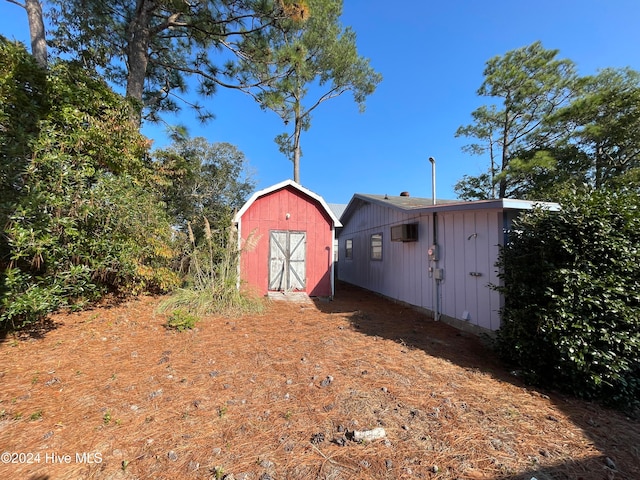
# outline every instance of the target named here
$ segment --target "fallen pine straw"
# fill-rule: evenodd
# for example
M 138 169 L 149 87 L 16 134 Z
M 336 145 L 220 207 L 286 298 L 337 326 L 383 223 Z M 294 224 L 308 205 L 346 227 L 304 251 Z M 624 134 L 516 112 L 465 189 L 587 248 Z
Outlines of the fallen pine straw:
M 117 306 L 52 317 L 56 327 L 39 338 L 8 337 L 0 343 L 0 451 L 32 454 L 32 463 L 0 463 L 0 478 L 195 479 L 233 477 L 257 480 L 266 473 L 275 479 L 532 479 L 640 479 L 640 430 L 638 422 L 594 404 L 528 388 L 502 367 L 478 339 L 351 286 L 341 285 L 335 301 L 307 303 L 269 302 L 264 313 L 232 319 L 209 317 L 198 323 L 194 330 L 178 332 L 165 328 L 166 316 L 154 313 L 161 299 L 143 298 Z M 383 427 L 387 437 L 370 442 L 353 442 L 348 433 Z

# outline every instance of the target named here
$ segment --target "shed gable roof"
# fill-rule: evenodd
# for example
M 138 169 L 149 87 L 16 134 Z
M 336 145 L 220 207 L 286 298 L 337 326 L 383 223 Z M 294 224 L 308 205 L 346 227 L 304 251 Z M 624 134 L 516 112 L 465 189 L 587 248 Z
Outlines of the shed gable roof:
M 255 192 L 239 211 L 234 215 L 233 220 L 234 223 L 239 223 L 243 215 L 251 206 L 255 201 L 261 197 L 287 187 L 291 187 L 297 190 L 303 194 L 319 203 L 322 208 L 331 219 L 335 228 L 343 226 L 340 221 L 321 196 L 303 187 L 295 181 L 289 179 Z

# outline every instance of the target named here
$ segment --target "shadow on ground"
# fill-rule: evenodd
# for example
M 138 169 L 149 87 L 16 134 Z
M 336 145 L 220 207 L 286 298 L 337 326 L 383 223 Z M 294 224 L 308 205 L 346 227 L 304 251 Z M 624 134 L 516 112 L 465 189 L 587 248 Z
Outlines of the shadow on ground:
M 5 330 L 0 330 L 0 343 L 7 341 L 8 338 L 19 339 L 41 339 L 45 337 L 47 333 L 58 328 L 61 324 L 55 322 L 49 318 L 45 318 L 12 332 Z
M 10 338 L 23 340 L 30 339 L 35 340 L 44 338 L 48 332 L 55 330 L 64 325 L 64 323 L 56 322 L 49 316 L 40 319 L 21 327 L 15 328 L 0 328 L 0 344 L 6 341 Z M 121 295 L 112 295 L 110 294 L 95 304 L 84 308 L 84 310 L 92 310 L 96 308 L 107 309 L 114 308 L 126 302 L 128 297 Z
M 462 332 L 442 322 L 436 322 L 430 317 L 408 306 L 385 299 L 371 292 L 339 281 L 333 301 L 315 300 L 317 308 L 326 313 L 339 313 L 347 315 L 354 329 L 366 335 L 389 339 L 411 348 L 421 349 L 429 355 L 445 359 L 464 368 L 476 369 L 489 374 L 497 379 L 524 388 L 528 387 L 501 363 L 486 340 L 469 333 Z M 592 441 L 594 446 L 603 455 L 580 461 L 568 461 L 549 467 L 534 469 L 520 474 L 500 477 L 496 480 L 640 480 L 640 421 L 628 418 L 620 412 L 606 409 L 598 405 L 552 392 L 536 389 L 569 417 L 574 425 L 580 428 Z

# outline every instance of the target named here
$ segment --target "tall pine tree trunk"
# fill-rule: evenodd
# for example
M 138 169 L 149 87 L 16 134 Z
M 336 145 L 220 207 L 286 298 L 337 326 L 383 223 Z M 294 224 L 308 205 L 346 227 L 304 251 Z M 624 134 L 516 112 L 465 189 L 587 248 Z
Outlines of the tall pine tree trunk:
M 302 88 L 298 83 L 295 95 L 296 101 L 293 108 L 294 114 L 293 152 L 294 180 L 295 182 L 300 184 L 300 163 L 301 153 L 300 140 L 304 119 L 302 113 L 302 107 L 301 103 L 302 93 Z
M 509 135 L 508 136 L 509 131 L 508 110 L 505 114 L 505 125 L 503 129 L 502 148 L 502 154 L 500 170 L 501 173 L 507 169 L 509 162 L 508 151 L 509 147 L 508 143 Z M 500 180 L 499 185 L 498 198 L 505 198 L 507 189 L 507 176 L 503 175 Z
M 129 40 L 127 47 L 127 54 L 128 72 L 126 90 L 126 96 L 134 100 L 138 103 L 138 107 L 132 114 L 132 121 L 139 126 L 141 122 L 141 112 L 145 78 L 149 59 L 149 47 L 151 35 L 150 26 L 150 15 L 157 6 L 156 2 L 152 0 L 137 0 L 135 15 L 128 26 Z
M 596 149 L 595 163 L 594 174 L 594 184 L 596 189 L 600 189 L 604 182 L 604 160 L 603 156 L 604 156 L 603 150 L 601 146 L 598 146 Z
M 293 152 L 294 180 L 296 183 L 300 183 L 300 162 L 301 154 L 300 139 L 302 127 L 302 120 L 299 115 L 299 109 L 296 113 L 294 133 L 293 144 Z
M 30 37 L 32 53 L 39 65 L 45 69 L 47 66 L 47 48 L 41 3 L 40 0 L 25 0 L 24 6 L 27 12 L 30 33 Z

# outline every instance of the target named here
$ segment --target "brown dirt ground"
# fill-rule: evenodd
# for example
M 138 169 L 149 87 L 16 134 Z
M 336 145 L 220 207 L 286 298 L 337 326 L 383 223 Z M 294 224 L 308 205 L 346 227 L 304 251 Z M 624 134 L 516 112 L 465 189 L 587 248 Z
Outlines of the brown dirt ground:
M 504 479 L 640 480 L 640 423 L 621 414 L 579 400 L 528 388 L 501 366 L 479 339 L 352 286 L 340 285 L 335 301 L 300 304 L 270 301 L 264 314 L 233 319 L 207 317 L 192 331 L 180 332 L 165 329 L 166 317 L 154 311 L 161 299 L 147 297 L 85 312 L 52 316 L 51 329 L 37 338 L 7 337 L 0 342 L 0 452 L 25 453 L 1 458 L 0 479 L 206 479 L 232 474 L 237 479 Z M 353 431 L 381 427 L 387 432 L 385 438 L 365 443 L 343 438 Z M 334 379 L 323 387 L 328 376 Z

